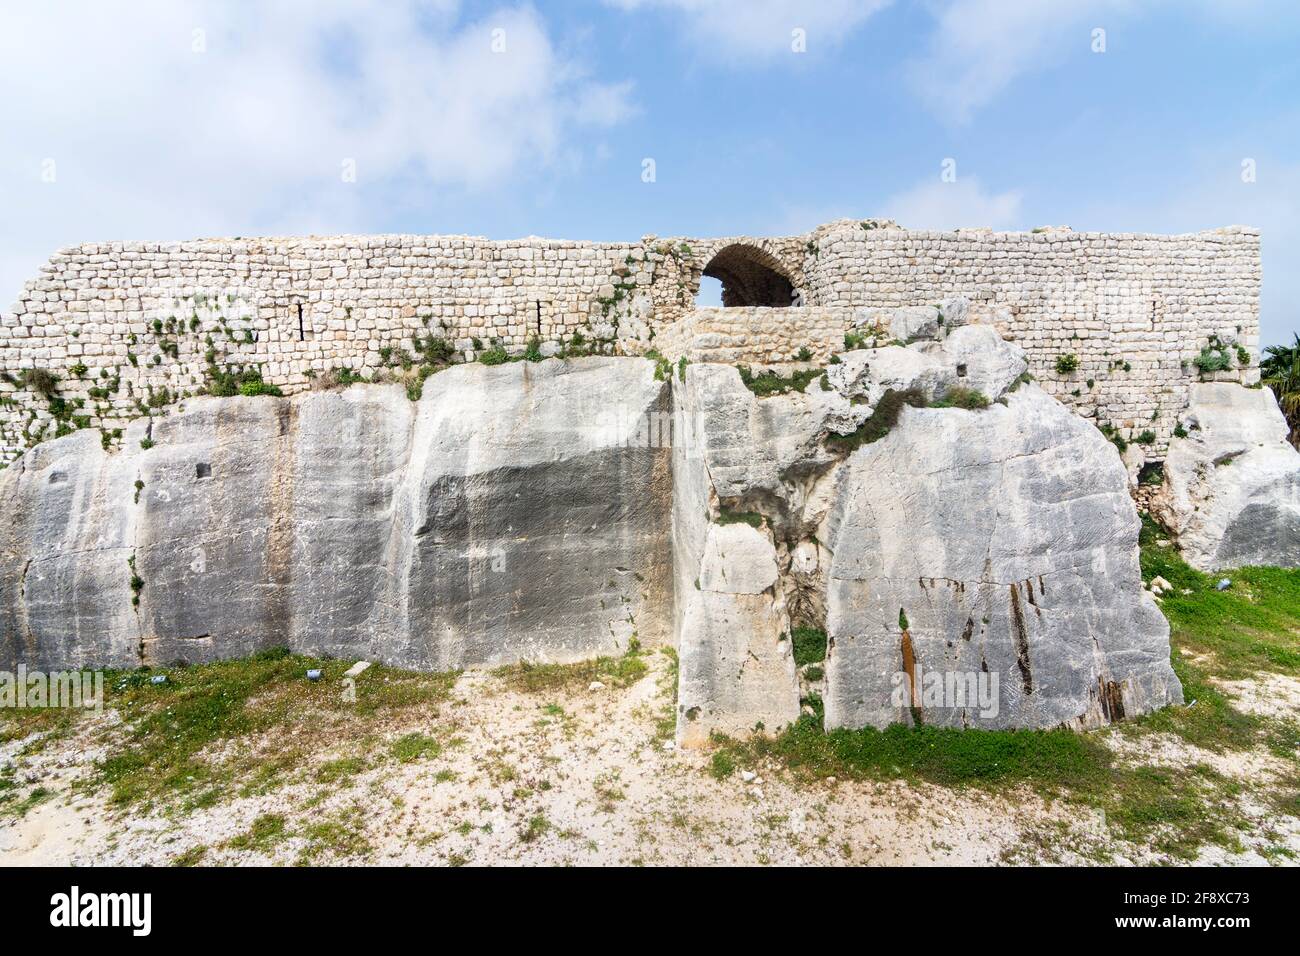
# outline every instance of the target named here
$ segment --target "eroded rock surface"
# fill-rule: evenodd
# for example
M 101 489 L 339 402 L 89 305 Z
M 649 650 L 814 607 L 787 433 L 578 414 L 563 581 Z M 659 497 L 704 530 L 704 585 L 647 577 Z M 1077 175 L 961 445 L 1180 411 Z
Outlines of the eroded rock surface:
M 675 448 L 678 613 L 682 653 L 678 739 L 688 743 L 761 724 L 770 731 L 798 717 L 798 684 L 785 636 L 796 627 L 824 628 L 828 636 L 824 701 L 827 726 L 860 727 L 918 720 L 949 726 L 1013 727 L 1092 726 L 1183 699 L 1169 662 L 1168 625 L 1141 586 L 1137 544 L 1139 524 L 1119 455 L 1101 433 L 1035 386 L 1023 384 L 1024 353 L 986 326 L 922 329 L 928 340 L 846 353 L 801 392 L 758 398 L 729 366 L 691 366 L 676 393 L 677 418 L 689 439 Z M 711 563 L 720 564 L 727 581 L 768 582 L 768 589 L 747 588 L 743 608 Z M 735 541 L 737 515 L 757 522 Z M 986 408 L 912 406 L 982 402 Z M 958 681 L 970 699 L 953 699 Z
M 877 726 L 916 720 L 947 726 L 1016 727 L 1091 726 L 1181 701 L 1181 689 L 1169 663 L 1168 625 L 1142 586 L 1137 551 L 1138 520 L 1118 453 L 1096 430 L 1031 384 L 982 411 L 907 407 L 889 436 L 854 451 L 837 475 L 833 503 L 820 536 L 830 554 L 828 574 L 826 725 Z
M 671 481 L 667 443 L 654 433 L 669 415 L 668 390 L 644 359 L 596 359 L 457 366 L 429 379 L 417 406 L 396 386 L 364 386 L 285 399 L 193 399 L 180 414 L 131 424 L 122 453 L 106 454 L 92 431 L 40 445 L 0 475 L 0 505 L 9 516 L 0 535 L 0 662 L 52 667 L 211 660 L 282 644 L 303 652 L 361 657 L 409 667 L 442 669 L 525 660 L 566 661 L 626 650 L 634 632 L 647 644 L 668 640 L 671 593 L 668 540 Z
M 823 692 L 827 725 L 852 727 L 918 720 L 953 726 L 1089 726 L 1182 699 L 1168 660 L 1168 627 L 1139 581 L 1136 514 L 1118 455 L 1101 433 L 1024 379 L 1024 353 L 947 303 L 943 323 L 922 322 L 916 342 L 846 352 L 801 390 L 759 399 L 732 366 L 697 364 L 656 377 L 656 363 L 630 357 L 458 366 L 429 378 L 416 404 L 397 386 L 367 386 L 284 398 L 195 399 L 171 417 L 133 422 L 120 452 L 107 453 L 89 430 L 38 446 L 0 477 L 0 632 L 0 666 L 126 666 L 238 656 L 271 646 L 436 670 L 523 660 L 565 662 L 675 639 L 680 654 L 678 740 L 699 744 L 712 732 L 778 731 L 799 717 L 802 693 Z M 825 631 L 825 659 L 795 665 L 794 637 Z M 959 702 L 943 694 L 955 675 L 974 697 Z
M 1205 571 L 1252 565 L 1300 566 L 1300 453 L 1287 442 L 1288 427 L 1270 388 L 1249 388 L 1230 382 L 1197 384 L 1191 388 L 1189 409 L 1181 419 L 1187 437 L 1172 439 L 1164 465 L 1164 485 L 1152 504 L 1153 513 L 1169 528 L 1188 563 Z

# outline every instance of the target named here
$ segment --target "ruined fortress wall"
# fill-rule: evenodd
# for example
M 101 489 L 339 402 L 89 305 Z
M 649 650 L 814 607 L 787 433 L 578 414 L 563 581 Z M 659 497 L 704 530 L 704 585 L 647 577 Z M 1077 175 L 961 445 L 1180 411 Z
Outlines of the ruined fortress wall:
M 1133 435 L 1149 429 L 1157 436 L 1153 447 L 1162 451 L 1187 403 L 1188 388 L 1200 378 L 1192 362 L 1213 335 L 1241 345 L 1249 358 L 1244 366 L 1215 376 L 1249 384 L 1258 383 L 1259 231 L 1240 227 L 1176 236 L 1088 233 L 1059 230 L 1011 233 L 984 231 L 941 232 L 863 228 L 859 223 L 836 223 L 812 234 L 805 268 L 808 300 L 823 305 L 933 305 L 954 294 L 970 299 L 973 320 L 993 322 L 1005 336 L 1025 348 L 1032 373 L 1043 388 L 1084 415 Z M 1066 375 L 1056 372 L 1057 358 L 1076 355 L 1079 369 Z
M 495 340 L 517 351 L 535 334 L 547 345 L 581 334 L 609 339 L 621 351 L 685 354 L 693 361 L 788 362 L 805 346 L 822 362 L 861 308 L 936 303 L 954 294 L 969 298 L 974 319 L 992 322 L 1027 350 L 1033 372 L 1046 389 L 1087 415 L 1132 434 L 1152 429 L 1162 450 L 1198 374 L 1189 364 L 1214 333 L 1243 345 L 1246 365 L 1223 376 L 1257 382 L 1259 235 L 1242 227 L 1181 236 L 1112 235 L 1054 230 L 1040 233 L 926 232 L 842 220 L 796 238 L 645 239 L 632 243 L 585 243 L 531 238 L 512 241 L 442 236 L 390 236 L 87 244 L 60 251 L 24 289 L 12 311 L 0 316 L 0 458 L 9 459 L 34 442 L 80 426 L 112 430 L 150 407 L 157 411 L 202 387 L 209 358 L 222 366 L 257 365 L 265 379 L 292 394 L 325 369 L 347 367 L 372 373 L 412 346 L 412 336 L 439 336 L 468 358 Z M 788 278 L 802 308 L 694 309 L 701 276 L 716 255 L 735 246 Z M 58 375 L 63 418 L 55 421 L 49 398 L 24 387 L 19 371 L 36 367 Z M 1054 363 L 1064 353 L 1078 356 L 1079 370 L 1060 376 Z
M 388 349 L 410 348 L 412 335 L 444 337 L 465 351 L 496 341 L 519 348 L 534 334 L 551 341 L 568 338 L 607 311 L 617 283 L 636 284 L 629 269 L 642 254 L 640 244 L 603 244 L 532 239 L 502 242 L 466 237 L 373 236 L 355 237 L 88 244 L 60 251 L 24 289 L 13 311 L 0 316 L 0 370 L 12 377 L 23 368 L 43 368 L 61 376 L 60 396 L 81 402 L 79 424 L 105 428 L 140 414 L 152 394 L 183 395 L 201 388 L 210 353 L 219 365 L 259 365 L 265 380 L 292 392 L 306 388 L 311 374 L 335 367 L 375 370 Z M 7 458 L 28 445 L 31 430 L 45 427 L 44 438 L 53 436 L 46 400 L 13 381 L 0 381 L 0 455 Z
M 685 357 L 688 361 L 730 364 L 782 365 L 803 360 L 823 364 L 834 354 L 844 350 L 845 331 L 853 326 L 854 319 L 869 310 L 839 306 L 804 306 L 775 310 L 760 307 L 698 308 L 674 322 L 660 328 L 654 340 L 655 347 L 667 357 Z

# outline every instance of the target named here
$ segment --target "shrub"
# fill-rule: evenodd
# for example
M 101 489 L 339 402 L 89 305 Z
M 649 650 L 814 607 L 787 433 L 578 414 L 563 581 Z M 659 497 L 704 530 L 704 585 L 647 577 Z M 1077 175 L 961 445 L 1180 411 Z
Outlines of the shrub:
M 1192 361 L 1195 366 L 1202 375 L 1208 374 L 1229 369 L 1231 365 L 1231 355 L 1227 345 L 1220 340 L 1217 335 L 1212 335 L 1207 344 Z
M 59 387 L 59 377 L 46 369 L 36 368 L 20 370 L 18 378 L 21 386 L 48 399 L 54 397 Z
M 784 377 L 771 369 L 755 374 L 747 366 L 737 366 L 742 381 L 749 390 L 759 397 L 782 394 L 792 391 L 802 392 L 809 383 L 823 374 L 823 370 L 819 368 L 806 369 L 794 372 L 788 377 Z
M 808 627 L 799 627 L 792 630 L 792 649 L 796 666 L 803 666 L 808 664 L 821 662 L 825 660 L 827 648 L 827 636 L 824 630 Z
M 258 391 L 244 391 L 246 386 L 274 388 L 274 386 L 264 385 L 260 370 L 241 366 L 231 369 L 224 369 L 211 362 L 207 368 L 205 390 L 210 395 L 218 397 L 230 397 L 238 395 L 276 394 L 280 392 Z
M 763 516 L 755 512 L 740 512 L 723 507 L 715 523 L 722 525 L 741 523 L 747 524 L 755 528 L 760 527 L 763 521 Z
M 656 381 L 667 381 L 671 379 L 671 362 L 656 350 L 651 349 L 645 353 L 645 357 L 655 363 L 655 370 L 654 377 Z
M 1111 423 L 1104 423 L 1098 426 L 1102 432 L 1117 448 L 1121 454 L 1127 450 L 1128 446 L 1128 442 L 1115 428 Z
M 1067 353 L 1057 357 L 1055 364 L 1055 368 L 1058 373 L 1063 375 L 1071 373 L 1078 369 L 1079 365 L 1079 358 L 1073 353 Z
M 905 406 L 925 407 L 927 403 L 924 394 L 919 389 L 891 390 L 885 392 L 872 415 L 851 434 L 832 434 L 827 439 L 827 445 L 833 450 L 848 453 L 865 444 L 873 443 L 884 437 L 892 430 Z
M 509 356 L 505 348 L 499 344 L 494 344 L 489 348 L 483 351 L 477 356 L 477 361 L 485 365 L 493 366 L 503 364 L 509 361 Z
M 415 335 L 413 342 L 416 352 L 420 354 L 425 363 L 437 365 L 450 362 L 455 353 L 454 345 L 444 338 L 430 335 L 427 340 Z
M 239 386 L 239 394 L 246 397 L 265 396 L 282 397 L 284 392 L 276 385 L 264 382 L 259 379 L 254 381 L 246 381 Z
M 941 398 L 933 403 L 933 407 L 953 407 L 971 410 L 977 410 L 986 409 L 990 403 L 989 399 L 979 391 L 960 386 L 956 386 L 947 390 Z

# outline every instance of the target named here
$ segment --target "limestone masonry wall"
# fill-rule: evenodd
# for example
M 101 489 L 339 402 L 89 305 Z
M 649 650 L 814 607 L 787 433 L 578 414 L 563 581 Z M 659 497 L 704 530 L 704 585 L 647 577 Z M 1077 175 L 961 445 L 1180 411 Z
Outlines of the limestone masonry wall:
M 841 220 L 795 238 L 646 238 L 634 243 L 585 243 L 529 238 L 510 242 L 442 235 L 92 243 L 59 251 L 23 289 L 13 310 L 0 316 L 0 458 L 8 461 L 36 442 L 83 428 L 98 428 L 111 448 L 129 418 L 159 413 L 203 389 L 212 369 L 257 367 L 264 380 L 292 394 L 329 369 L 347 368 L 373 379 L 412 364 L 412 355 L 434 338 L 453 360 L 471 360 L 497 344 L 517 354 L 534 338 L 545 355 L 566 347 L 638 354 L 653 349 L 672 359 L 785 365 L 806 348 L 816 363 L 843 348 L 842 335 L 867 308 L 935 304 L 957 294 L 970 300 L 973 320 L 991 322 L 1026 349 L 1039 383 L 1080 412 L 1133 438 L 1149 430 L 1158 456 L 1186 405 L 1188 386 L 1202 377 L 1193 362 L 1216 336 L 1228 366 L 1210 377 L 1258 382 L 1259 232 L 1241 227 L 1177 236 L 1083 233 L 1060 229 L 1029 233 L 913 231 L 882 220 Z M 695 298 L 704 274 L 722 280 L 727 309 L 695 309 Z M 1078 368 L 1058 373 L 1060 357 L 1074 356 Z

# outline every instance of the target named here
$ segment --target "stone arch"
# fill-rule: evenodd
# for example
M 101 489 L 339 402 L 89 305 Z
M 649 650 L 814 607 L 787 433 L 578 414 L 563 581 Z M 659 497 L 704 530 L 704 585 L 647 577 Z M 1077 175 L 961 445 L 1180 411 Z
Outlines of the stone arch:
M 794 273 L 772 254 L 756 246 L 740 242 L 724 245 L 716 250 L 703 269 L 703 275 L 718 279 L 723 285 L 722 297 L 724 307 L 760 306 L 765 307 L 787 307 L 793 304 L 796 282 Z

